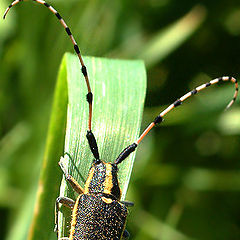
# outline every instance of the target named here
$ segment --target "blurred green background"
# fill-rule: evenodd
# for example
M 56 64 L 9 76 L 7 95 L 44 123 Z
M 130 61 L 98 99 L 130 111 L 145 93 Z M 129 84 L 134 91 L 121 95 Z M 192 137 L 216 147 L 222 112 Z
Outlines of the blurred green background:
M 132 239 L 191 240 L 214 240 L 240 240 L 240 163 L 239 159 L 240 133 L 240 114 L 239 101 L 227 112 L 222 112 L 235 91 L 230 83 L 220 87 L 213 87 L 193 98 L 178 109 L 167 116 L 165 122 L 159 127 L 154 129 L 139 147 L 128 193 L 128 200 L 135 201 L 135 207 L 130 210 L 127 227 Z M 128 59 L 143 59 L 146 64 L 148 76 L 148 87 L 142 129 L 146 126 L 163 107 L 193 88 L 213 78 L 228 75 L 239 78 L 240 26 L 240 2 L 236 0 L 186 1 L 166 0 L 86 0 L 56 0 L 50 2 L 62 15 L 70 27 L 84 55 Z M 41 167 L 56 77 L 61 58 L 66 51 L 72 51 L 72 46 L 63 29 L 51 13 L 38 4 L 21 3 L 11 11 L 6 21 L 0 20 L 0 157 L 0 238 L 12 240 L 13 232 L 21 236 L 30 222 L 30 212 Z M 5 0 L 0 1 L 0 14 L 11 3 Z

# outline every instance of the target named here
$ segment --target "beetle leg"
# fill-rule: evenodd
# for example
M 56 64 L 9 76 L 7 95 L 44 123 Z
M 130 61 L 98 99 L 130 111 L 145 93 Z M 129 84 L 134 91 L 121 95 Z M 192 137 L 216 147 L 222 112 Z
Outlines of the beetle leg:
M 79 194 L 83 194 L 84 190 L 78 183 L 71 175 L 67 173 L 66 169 L 65 169 L 63 164 L 61 160 L 61 158 L 59 162 L 60 163 L 58 163 L 61 168 L 62 172 L 63 170 L 63 174 L 64 174 L 67 181 L 75 191 Z
M 55 206 L 55 226 L 54 230 L 57 234 L 57 239 L 58 237 L 58 219 L 59 205 L 60 203 L 69 208 L 73 209 L 74 205 L 75 205 L 75 201 L 69 198 L 65 197 L 59 197 L 56 199 Z M 61 238 L 61 240 L 64 240 L 64 238 Z M 69 238 L 65 238 L 66 240 Z
M 125 240 L 129 239 L 130 235 L 128 231 L 125 229 L 122 236 L 124 240 Z
M 122 205 L 123 204 L 127 207 L 133 207 L 134 206 L 134 202 L 128 201 L 121 201 Z

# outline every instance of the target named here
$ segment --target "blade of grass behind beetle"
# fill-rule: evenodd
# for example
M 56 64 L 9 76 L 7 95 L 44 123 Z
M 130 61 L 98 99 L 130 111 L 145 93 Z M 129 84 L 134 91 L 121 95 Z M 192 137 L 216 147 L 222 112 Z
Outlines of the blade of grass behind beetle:
M 145 95 L 146 87 L 146 75 L 144 65 L 142 61 L 117 60 L 112 60 L 88 57 L 84 57 L 84 61 L 87 67 L 93 93 L 94 97 L 93 104 L 93 124 L 92 129 L 97 141 L 101 160 L 108 162 L 113 162 L 124 148 L 135 141 L 139 133 Z M 86 96 L 87 90 L 80 69 L 78 60 L 74 55 L 67 54 L 65 56 L 67 64 L 67 74 L 69 101 L 68 106 L 67 126 L 65 142 L 65 151 L 64 164 L 67 170 L 80 184 L 83 188 L 93 159 L 86 138 L 88 118 L 88 104 L 86 101 Z M 122 191 L 122 199 L 126 198 L 125 197 L 134 159 L 135 153 L 132 153 L 119 167 L 119 173 L 118 175 Z M 69 187 L 63 178 L 60 194 L 62 196 L 72 196 Z M 61 231 L 65 229 L 64 222 L 69 225 L 70 219 L 66 220 L 62 219 L 62 214 L 60 214 L 60 236 L 67 236 L 68 233 Z

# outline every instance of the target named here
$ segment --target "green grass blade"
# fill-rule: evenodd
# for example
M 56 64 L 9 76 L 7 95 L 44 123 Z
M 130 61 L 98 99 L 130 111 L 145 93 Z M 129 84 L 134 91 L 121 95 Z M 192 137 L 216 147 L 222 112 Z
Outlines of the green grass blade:
M 117 157 L 121 150 L 136 140 L 139 132 L 146 87 L 146 75 L 143 63 L 142 61 L 133 61 L 113 60 L 85 57 L 85 61 L 88 69 L 94 96 L 93 113 L 93 131 L 97 140 L 101 159 L 108 162 L 113 162 Z M 93 157 L 90 151 L 85 137 L 87 129 L 88 111 L 88 106 L 85 97 L 87 91 L 83 81 L 78 80 L 82 78 L 77 59 L 73 55 L 66 54 L 67 66 L 69 99 L 67 128 L 65 146 L 65 151 L 70 155 L 82 177 L 78 176 L 78 172 L 71 169 L 72 174 L 76 176 L 82 186 L 84 185 Z M 123 195 L 125 197 L 126 189 L 126 179 L 131 171 L 132 161 L 134 154 L 120 166 L 119 178 L 124 180 L 121 184 Z
M 161 60 L 167 56 L 172 52 L 190 37 L 198 28 L 201 24 L 205 18 L 206 14 L 206 9 L 200 5 L 196 5 L 190 12 L 170 26 L 169 26 L 164 30 L 162 30 L 157 34 L 142 48 L 141 53 L 137 55 L 137 58 L 143 59 L 146 63 L 147 67 L 151 67 Z
M 42 170 L 40 178 L 34 212 L 29 210 L 27 214 L 30 220 L 32 216 L 31 224 L 27 240 L 51 240 L 56 239 L 56 235 L 53 231 L 54 225 L 54 212 L 55 200 L 59 193 L 60 180 L 62 175 L 57 163 L 63 153 L 64 137 L 65 135 L 65 150 L 71 157 L 66 163 L 68 172 L 74 176 L 83 187 L 88 173 L 93 157 L 89 149 L 85 135 L 87 130 L 88 110 L 88 105 L 85 97 L 87 92 L 83 77 L 81 72 L 78 58 L 74 55 L 70 54 L 66 54 L 63 59 L 60 69 L 55 93 L 52 113 L 49 128 Z M 144 65 L 142 61 L 134 61 L 112 60 L 88 57 L 84 57 L 88 70 L 91 81 L 92 90 L 94 94 L 93 113 L 93 131 L 98 142 L 101 159 L 109 162 L 113 162 L 121 151 L 128 145 L 135 141 L 139 133 L 146 88 L 146 75 Z M 119 171 L 119 178 L 123 194 L 122 198 L 125 198 L 127 187 L 130 178 L 135 152 L 130 157 L 121 164 Z M 25 230 L 21 231 L 21 236 L 19 236 L 19 229 L 17 225 L 10 236 L 17 236 L 21 239 L 26 239 L 21 237 L 27 234 L 28 223 Z M 63 179 L 61 187 L 61 195 L 68 196 L 71 191 Z M 31 204 L 35 198 L 29 200 Z M 68 234 L 60 230 L 66 236 Z M 66 127 L 66 117 L 67 119 L 67 130 Z M 27 211 L 23 211 L 23 215 Z
M 92 91 L 94 95 L 93 110 L 93 124 L 92 128 L 98 144 L 101 159 L 108 162 L 113 162 L 124 148 L 135 141 L 139 133 L 146 88 L 146 75 L 144 65 L 142 61 L 117 60 L 112 60 L 89 57 L 83 57 L 87 67 L 91 83 Z M 93 157 L 90 151 L 86 138 L 88 115 L 88 105 L 86 101 L 86 95 L 87 91 L 82 74 L 80 70 L 79 62 L 76 56 L 66 53 L 65 58 L 67 71 L 68 93 L 69 98 L 66 135 L 65 142 L 65 151 L 71 156 L 65 155 L 65 164 L 68 171 L 80 184 L 83 187 L 87 177 L 89 169 L 92 163 Z M 123 162 L 119 167 L 119 179 L 122 191 L 122 199 L 126 198 L 125 197 L 134 159 L 135 152 L 130 157 Z M 68 196 L 71 191 L 63 179 L 61 187 L 61 196 Z M 67 236 L 66 233 L 61 232 L 63 236 Z M 62 225 L 61 229 L 65 228 Z M 69 219 L 67 221 L 69 226 Z
M 51 117 L 49 127 L 46 146 L 44 156 L 41 174 L 38 186 L 37 198 L 34 210 L 34 213 L 28 236 L 28 240 L 40 240 L 38 239 L 47 240 L 56 239 L 56 235 L 53 233 L 54 225 L 54 212 L 55 200 L 58 194 L 60 185 L 59 182 L 61 178 L 61 172 L 57 170 L 57 163 L 63 151 L 65 131 L 66 121 L 67 103 L 68 97 L 66 77 L 66 64 L 63 60 L 63 63 L 60 69 L 57 83 L 55 91 L 54 99 Z

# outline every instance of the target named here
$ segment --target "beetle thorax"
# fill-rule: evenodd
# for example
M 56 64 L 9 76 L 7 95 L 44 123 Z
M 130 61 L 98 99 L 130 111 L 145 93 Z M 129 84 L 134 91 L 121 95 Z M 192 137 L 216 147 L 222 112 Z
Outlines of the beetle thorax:
M 117 177 L 117 169 L 116 165 L 110 163 L 106 163 L 101 161 L 99 164 L 93 163 L 93 164 L 89 172 L 89 174 L 85 185 L 85 189 L 84 193 L 103 193 L 110 196 L 111 197 L 115 198 L 116 200 L 120 200 L 121 196 L 121 191 L 119 185 L 119 183 Z

